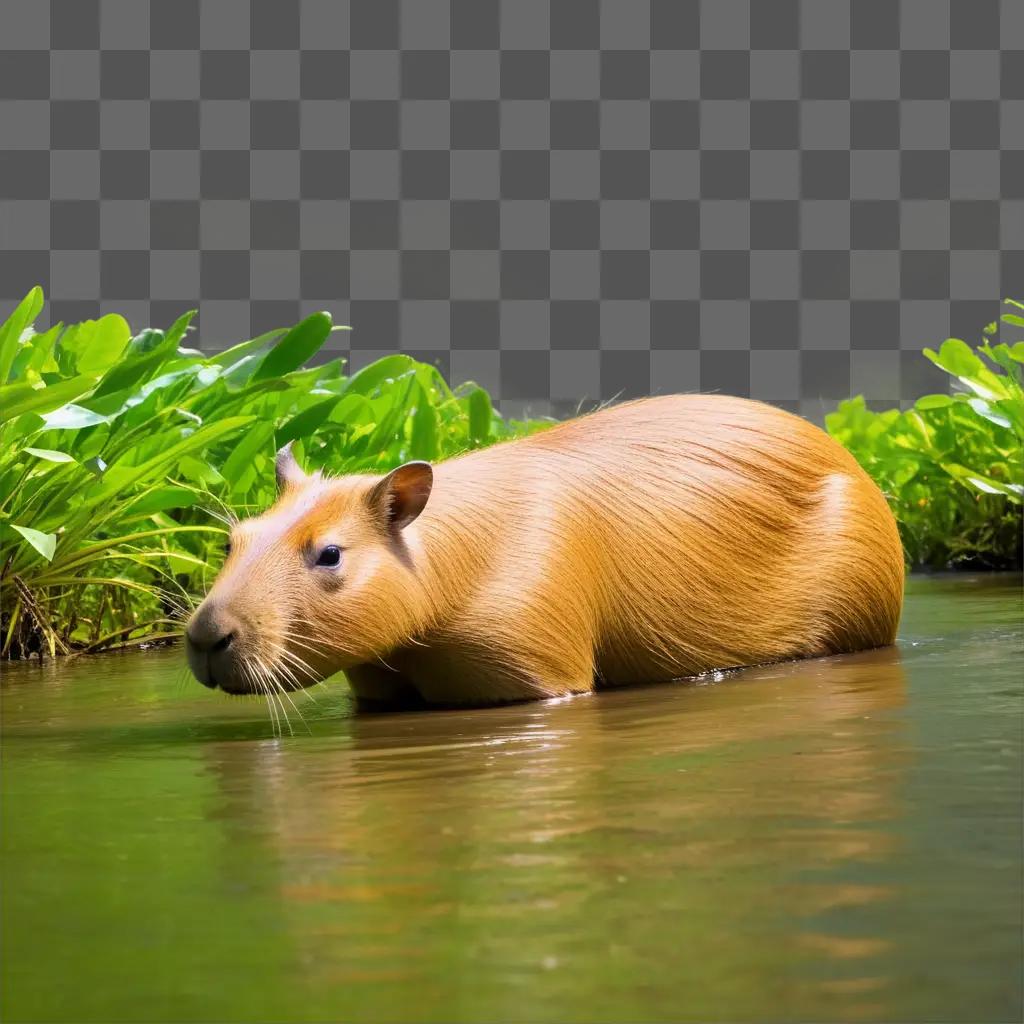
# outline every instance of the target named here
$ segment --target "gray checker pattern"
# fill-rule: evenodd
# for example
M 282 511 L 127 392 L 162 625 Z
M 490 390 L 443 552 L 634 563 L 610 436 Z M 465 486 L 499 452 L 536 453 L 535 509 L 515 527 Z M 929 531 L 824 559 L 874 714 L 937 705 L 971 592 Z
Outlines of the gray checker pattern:
M 474 378 L 495 392 L 506 411 L 567 412 L 594 400 L 679 390 L 718 390 L 763 398 L 818 418 L 830 402 L 855 391 L 884 406 L 943 385 L 918 350 L 951 334 L 971 336 L 997 314 L 999 297 L 1024 292 L 1024 3 L 1014 0 L 289 0 L 2 0 L 0 23 L 0 305 L 5 310 L 36 281 L 46 286 L 52 321 L 122 310 L 135 325 L 166 325 L 185 308 L 199 305 L 199 344 L 210 351 L 324 307 L 354 329 L 330 339 L 356 366 L 396 349 L 433 361 L 456 380 Z

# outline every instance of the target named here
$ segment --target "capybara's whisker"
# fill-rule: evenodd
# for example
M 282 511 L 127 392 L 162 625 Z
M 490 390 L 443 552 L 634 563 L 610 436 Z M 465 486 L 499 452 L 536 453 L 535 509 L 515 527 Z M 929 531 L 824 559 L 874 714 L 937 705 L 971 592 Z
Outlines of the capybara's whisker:
M 283 735 L 276 703 L 266 683 L 254 666 L 248 666 L 250 675 L 258 691 L 264 695 L 265 702 L 272 722 L 273 733 L 276 739 Z

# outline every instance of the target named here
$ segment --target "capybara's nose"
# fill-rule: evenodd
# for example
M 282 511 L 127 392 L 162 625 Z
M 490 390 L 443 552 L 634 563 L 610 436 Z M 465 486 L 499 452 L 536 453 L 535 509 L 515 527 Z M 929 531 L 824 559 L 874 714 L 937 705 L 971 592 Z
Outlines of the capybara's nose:
M 189 664 L 197 679 L 210 689 L 224 684 L 234 675 L 234 651 L 230 650 L 239 633 L 238 622 L 222 608 L 207 600 L 194 614 L 186 629 L 186 645 Z
M 237 632 L 232 621 L 222 614 L 218 614 L 216 608 L 203 606 L 191 619 L 186 630 L 186 638 L 188 643 L 200 653 L 214 653 L 227 649 Z

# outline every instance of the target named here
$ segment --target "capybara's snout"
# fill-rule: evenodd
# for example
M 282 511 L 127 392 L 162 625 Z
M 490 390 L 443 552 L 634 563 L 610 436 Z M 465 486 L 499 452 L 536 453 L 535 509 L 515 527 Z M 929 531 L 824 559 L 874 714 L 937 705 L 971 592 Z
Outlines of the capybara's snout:
M 240 658 L 242 627 L 241 622 L 227 610 L 213 601 L 206 600 L 192 616 L 186 629 L 185 636 L 188 661 L 191 671 L 202 684 L 211 688 L 219 687 L 228 692 L 243 692 L 249 689 L 246 683 L 244 671 Z

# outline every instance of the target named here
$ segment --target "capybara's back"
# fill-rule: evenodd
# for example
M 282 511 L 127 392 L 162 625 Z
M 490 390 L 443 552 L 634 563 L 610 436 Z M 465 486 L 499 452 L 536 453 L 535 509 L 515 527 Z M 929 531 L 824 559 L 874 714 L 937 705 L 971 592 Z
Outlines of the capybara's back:
M 579 421 L 536 439 L 534 446 L 553 461 L 552 479 L 572 479 L 576 487 L 556 487 L 549 497 L 562 530 L 583 532 L 588 556 L 564 563 L 569 593 L 589 592 L 599 640 L 596 651 L 597 678 L 616 684 L 666 676 L 694 675 L 711 669 L 858 650 L 889 644 L 894 640 L 902 602 L 904 563 L 896 523 L 880 491 L 845 449 L 808 422 L 764 404 L 721 396 L 693 395 L 639 401 Z
M 433 467 L 413 462 L 385 476 L 306 477 L 288 455 L 279 467 L 283 495 L 272 511 L 232 529 L 232 555 L 189 628 L 190 655 L 201 680 L 233 692 L 255 692 L 258 678 L 291 688 L 343 669 L 358 697 L 386 702 L 412 695 L 437 703 L 483 703 L 586 692 L 597 686 L 653 682 L 746 665 L 853 651 L 892 643 L 902 602 L 903 556 L 895 521 L 877 487 L 840 445 L 806 421 L 762 403 L 736 398 L 692 395 L 645 399 L 596 412 L 526 438 L 463 455 Z
M 537 435 L 443 464 L 436 469 L 433 516 L 422 523 L 424 552 L 444 550 L 454 522 L 463 521 L 481 552 L 472 595 L 437 638 L 441 649 L 452 642 L 451 657 L 438 657 L 438 671 L 424 673 L 426 691 L 440 700 L 458 700 L 460 658 L 518 666 L 508 680 L 510 693 L 532 688 L 542 693 L 574 692 L 598 684 L 621 685 L 690 676 L 717 669 L 852 651 L 892 643 L 901 610 L 904 566 L 897 526 L 882 494 L 846 450 L 809 422 L 765 404 L 723 396 L 691 395 L 638 400 L 582 417 Z M 505 672 L 492 671 L 490 686 L 503 691 Z M 485 508 L 490 522 L 485 524 L 472 508 Z

